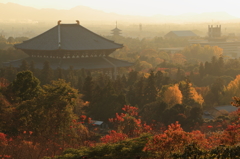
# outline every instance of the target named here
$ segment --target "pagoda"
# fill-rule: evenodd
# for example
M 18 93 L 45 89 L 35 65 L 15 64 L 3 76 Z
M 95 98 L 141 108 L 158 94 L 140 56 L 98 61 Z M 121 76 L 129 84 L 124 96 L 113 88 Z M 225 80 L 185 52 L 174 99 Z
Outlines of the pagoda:
M 96 34 L 80 25 L 78 19 L 75 24 L 62 24 L 59 20 L 57 25 L 49 30 L 33 38 L 16 45 L 14 47 L 21 50 L 25 52 L 29 57 L 22 59 L 5 63 L 3 64 L 6 66 L 20 67 L 22 60 L 29 62 L 33 61 L 35 63 L 35 67 L 41 69 L 43 68 L 43 62 L 48 61 L 52 69 L 62 68 L 63 69 L 67 69 L 71 66 L 75 69 L 112 69 L 115 78 L 117 73 L 117 68 L 122 67 L 128 67 L 134 65 L 126 61 L 116 59 L 108 56 L 115 51 L 123 47 L 123 45 L 114 42 Z
M 113 36 L 119 36 L 121 34 L 121 30 L 119 28 L 118 30 L 117 23 L 116 21 L 116 26 L 112 31 L 111 29 Z

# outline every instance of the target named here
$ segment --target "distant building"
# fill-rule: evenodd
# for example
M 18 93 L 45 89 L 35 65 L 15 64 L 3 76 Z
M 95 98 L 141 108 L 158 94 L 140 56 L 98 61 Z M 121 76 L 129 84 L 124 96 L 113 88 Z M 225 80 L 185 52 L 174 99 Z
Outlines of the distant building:
M 171 31 L 164 36 L 166 38 L 187 38 L 198 37 L 194 32 L 187 30 L 183 31 Z
M 214 28 L 212 24 L 211 27 L 209 24 L 208 27 L 208 34 L 209 38 L 214 38 L 221 37 L 221 25 L 218 26 L 218 25 L 215 27 Z
M 202 116 L 205 120 L 206 119 L 212 120 L 221 115 L 223 115 L 223 113 L 224 111 L 230 113 L 238 110 L 238 108 L 231 105 L 227 105 L 223 106 L 220 106 L 214 107 L 204 111 Z
M 217 46 L 223 49 L 223 55 L 227 56 L 230 58 L 239 58 L 240 56 L 240 41 L 233 41 L 227 40 L 227 37 L 221 36 L 221 25 L 215 27 L 211 25 L 211 27 L 209 24 L 208 29 L 208 36 L 206 40 L 201 39 L 199 40 L 190 40 L 189 43 L 192 44 L 200 44 L 201 46 L 208 45 L 213 46 Z
M 157 50 L 162 51 L 169 53 L 170 55 L 174 55 L 173 54 L 181 52 L 183 49 L 184 51 L 184 47 L 175 47 L 171 48 L 160 48 Z
M 109 128 L 107 123 L 103 122 L 104 121 L 91 120 L 90 124 L 92 125 L 90 126 L 96 127 L 108 129 Z
M 238 108 L 234 106 L 230 105 L 223 105 L 225 106 L 220 106 L 214 107 L 215 109 L 219 111 L 224 110 L 230 113 L 231 112 L 238 110 Z
M 112 36 L 119 36 L 120 35 L 122 30 L 118 29 L 117 23 L 116 21 L 116 26 L 112 31 L 111 29 L 112 33 L 110 33 L 114 35 Z
M 58 20 L 58 25 L 43 33 L 33 38 L 16 45 L 14 47 L 23 51 L 30 56 L 28 58 L 7 62 L 3 64 L 6 66 L 20 67 L 22 60 L 25 60 L 30 63 L 32 60 L 35 64 L 35 68 L 43 68 L 43 62 L 48 61 L 52 69 L 62 68 L 63 69 L 68 69 L 71 65 L 75 69 L 106 69 L 112 71 L 116 78 L 117 68 L 120 67 L 127 67 L 133 65 L 133 64 L 126 61 L 116 59 L 108 56 L 114 51 L 123 47 L 123 45 L 114 42 L 98 35 L 80 25 L 79 21 L 74 24 L 62 24 Z
M 209 24 L 208 29 L 208 41 L 220 42 L 224 42 L 228 39 L 226 37 L 222 37 L 221 34 L 221 25 L 218 26 L 218 24 L 215 28 L 212 24 L 211 27 Z

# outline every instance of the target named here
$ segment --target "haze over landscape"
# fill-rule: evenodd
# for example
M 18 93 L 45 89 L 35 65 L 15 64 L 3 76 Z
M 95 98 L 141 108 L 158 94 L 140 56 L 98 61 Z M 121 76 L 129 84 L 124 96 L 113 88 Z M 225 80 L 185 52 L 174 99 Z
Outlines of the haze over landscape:
M 220 1 L 214 0 L 209 1 L 207 0 L 198 1 L 188 0 L 173 0 L 165 1 L 151 0 L 147 1 L 141 0 L 130 0 L 132 1 L 124 0 L 117 0 L 113 1 L 109 0 L 100 0 L 102 1 L 94 0 L 87 0 L 89 1 L 81 0 L 70 0 L 66 1 L 52 0 L 51 1 L 45 0 L 38 1 L 24 0 L 1 0 L 0 2 L 3 3 L 11 2 L 40 9 L 46 8 L 63 9 L 67 10 L 73 8 L 77 6 L 87 6 L 98 10 L 102 10 L 106 12 L 112 12 L 120 14 L 131 15 L 136 15 L 151 16 L 159 14 L 170 15 L 176 15 L 188 13 L 193 13 L 216 12 L 224 12 L 228 13 L 233 16 L 240 18 L 240 12 L 238 9 L 240 2 L 236 0 L 231 0 L 227 1 L 225 0 Z
M 120 28 L 124 30 L 123 35 L 127 36 L 138 37 L 139 24 L 143 25 L 142 35 L 147 37 L 162 36 L 171 30 L 187 30 L 185 29 L 196 30 L 202 36 L 206 36 L 206 26 L 209 24 L 219 25 L 224 24 L 225 33 L 231 33 L 231 30 L 236 30 L 237 24 L 240 20 L 238 10 L 228 8 L 234 6 L 235 7 L 240 3 L 237 1 L 230 1 L 226 3 L 222 1 L 214 1 L 208 2 L 204 1 L 198 2 L 194 2 L 185 0 L 179 1 L 173 1 L 164 2 L 151 0 L 147 4 L 143 1 L 113 1 L 115 2 L 104 0 L 106 1 L 75 1 L 71 0 L 67 2 L 65 1 L 41 1 L 11 0 L 0 0 L 0 9 L 4 16 L 0 16 L 0 24 L 1 22 L 0 32 L 7 36 L 20 36 L 24 35 L 29 37 L 33 37 L 54 25 L 56 25 L 57 20 L 62 20 L 63 23 L 72 23 L 76 20 L 79 20 L 81 24 L 102 35 L 109 35 L 111 29 L 115 27 L 115 22 L 117 21 Z M 229 25 L 230 23 L 234 23 L 234 25 Z
M 202 158 L 207 159 L 225 158 L 232 159 L 239 158 L 240 154 L 240 15 L 240 1 L 232 0 L 166 0 L 66 0 L 0 0 L 0 158 L 27 159 L 168 159 Z
M 184 0 L 178 1 L 173 1 L 164 2 L 151 0 L 147 4 L 142 1 L 92 1 L 59 1 L 29 1 L 23 0 L 19 1 L 1 0 L 0 5 L 1 12 L 8 13 L 0 17 L 0 22 L 7 22 L 16 20 L 20 22 L 29 21 L 49 21 L 58 19 L 67 20 L 78 19 L 82 21 L 103 22 L 115 21 L 116 20 L 127 22 L 158 23 L 166 23 L 203 22 L 219 21 L 220 20 L 224 21 L 239 20 L 240 16 L 238 9 L 234 10 L 232 7 L 240 5 L 238 1 L 230 1 L 226 4 L 222 1 L 202 1 L 196 2 Z

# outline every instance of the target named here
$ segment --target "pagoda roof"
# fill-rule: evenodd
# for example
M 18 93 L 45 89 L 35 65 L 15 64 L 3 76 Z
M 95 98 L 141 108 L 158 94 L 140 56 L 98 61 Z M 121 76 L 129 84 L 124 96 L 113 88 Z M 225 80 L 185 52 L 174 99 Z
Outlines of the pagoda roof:
M 112 30 L 110 31 L 123 31 L 121 30 L 116 27 L 117 28 L 115 28 Z
M 71 65 L 74 69 L 102 69 L 113 68 L 113 65 L 117 67 L 128 67 L 133 65 L 134 64 L 126 61 L 120 60 L 110 57 L 101 57 L 81 58 L 42 58 L 32 57 L 28 57 L 26 58 L 17 60 L 3 63 L 4 66 L 10 66 L 17 67 L 21 66 L 23 60 L 24 60 L 30 64 L 32 60 L 34 62 L 35 68 L 42 69 L 45 61 L 48 61 L 51 68 L 54 69 L 60 68 L 64 69 L 68 69 Z
M 16 43 L 15 48 L 25 50 L 38 50 L 42 51 L 63 50 L 75 51 L 86 50 L 101 50 L 116 49 L 121 48 L 124 46 L 121 44 L 119 44 L 105 38 L 93 32 L 78 24 L 58 24 L 58 25 L 43 33 L 33 38 L 23 42 L 24 43 L 17 44 Z

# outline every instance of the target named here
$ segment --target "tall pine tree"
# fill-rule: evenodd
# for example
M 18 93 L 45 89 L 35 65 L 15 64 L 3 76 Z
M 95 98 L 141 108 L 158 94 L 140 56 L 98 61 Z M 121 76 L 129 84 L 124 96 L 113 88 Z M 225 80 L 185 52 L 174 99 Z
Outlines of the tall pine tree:
M 156 86 L 158 90 L 161 90 L 163 84 L 164 76 L 162 72 L 161 71 L 157 71 L 156 75 L 155 73 L 155 78 Z
M 45 85 L 45 84 L 49 84 L 53 79 L 53 70 L 52 70 L 48 61 L 45 61 L 44 64 L 43 69 L 41 71 L 40 79 L 42 84 Z
M 144 99 L 143 104 L 146 104 L 156 101 L 157 93 L 157 91 L 155 83 L 155 78 L 154 73 L 152 70 L 150 73 L 150 76 L 148 77 L 146 85 L 144 89 Z
M 184 82 L 185 83 L 180 83 L 179 86 L 180 91 L 182 92 L 182 97 L 183 95 L 182 99 L 182 103 L 189 106 L 193 106 L 195 102 L 194 102 L 193 98 L 193 94 L 191 92 L 191 84 L 189 79 L 187 77 Z
M 21 71 L 25 71 L 29 70 L 29 66 L 26 60 L 22 60 L 22 62 L 19 69 L 20 73 Z
M 83 88 L 82 92 L 84 96 L 83 95 L 83 100 L 86 101 L 91 102 L 92 100 L 92 99 L 94 84 L 91 76 L 87 76 L 85 79 L 83 86 Z

